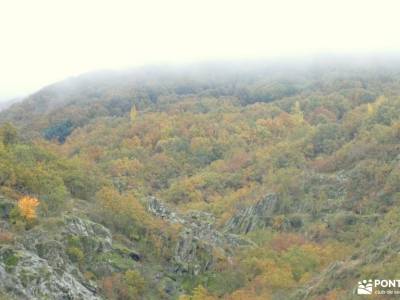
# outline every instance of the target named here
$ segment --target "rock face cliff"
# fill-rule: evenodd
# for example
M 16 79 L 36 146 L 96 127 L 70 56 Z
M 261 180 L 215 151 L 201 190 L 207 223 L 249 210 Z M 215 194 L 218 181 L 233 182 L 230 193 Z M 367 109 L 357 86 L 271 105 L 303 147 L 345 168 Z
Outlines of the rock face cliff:
M 225 231 L 238 234 L 246 234 L 251 231 L 258 229 L 262 229 L 266 227 L 271 225 L 272 221 L 272 217 L 275 211 L 277 206 L 278 198 L 276 194 L 268 194 L 262 199 L 253 205 L 239 210 L 237 212 L 231 219 L 229 219 L 225 226 Z
M 4 293 L 9 297 L 19 299 L 40 300 L 44 299 L 55 300 L 63 299 L 80 300 L 98 300 L 102 299 L 97 283 L 91 279 L 110 275 L 115 272 L 123 272 L 127 268 L 134 269 L 140 264 L 141 256 L 131 245 L 125 245 L 118 243 L 114 243 L 110 230 L 102 225 L 90 220 L 85 216 L 77 213 L 70 213 L 56 217 L 44 219 L 31 228 L 18 230 L 11 216 L 15 202 L 0 196 L 0 294 Z
M 115 242 L 109 229 L 80 215 L 70 213 L 54 218 L 43 220 L 28 230 L 22 230 L 9 241 L 0 241 L 0 291 L 16 299 L 30 299 L 34 300 L 45 299 L 98 300 L 102 299 L 100 288 L 86 273 L 93 274 L 95 279 L 124 271 L 127 266 L 131 269 L 143 267 L 142 255 L 132 247 Z M 171 298 L 179 294 L 179 277 L 197 275 L 212 269 L 221 260 L 229 260 L 237 248 L 256 246 L 250 241 L 237 235 L 217 229 L 214 216 L 208 212 L 192 211 L 183 214 L 174 211 L 162 202 L 154 197 L 148 200 L 148 211 L 170 223 L 181 225 L 176 243 L 172 245 L 173 253 L 171 261 L 164 266 L 162 272 L 158 275 L 158 267 L 147 266 L 146 270 L 158 278 L 153 282 Z M 0 199 L 0 233 L 14 231 L 10 214 L 15 203 Z
M 99 224 L 73 216 L 66 216 L 53 224 L 47 224 L 46 228 L 38 226 L 19 236 L 13 243 L 0 245 L 0 289 L 19 299 L 85 299 L 94 300 L 101 299 L 98 293 L 96 284 L 84 278 L 79 269 L 73 262 L 73 257 L 67 253 L 70 248 L 70 241 L 74 239 L 82 241 L 82 245 L 85 249 L 84 253 L 89 255 L 85 259 L 90 259 L 100 253 L 104 253 L 111 250 L 111 235 L 108 229 Z
M 195 275 L 208 270 L 220 259 L 229 258 L 237 247 L 244 246 L 254 246 L 254 244 L 248 240 L 234 234 L 218 231 L 215 227 L 215 219 L 213 215 L 209 213 L 197 211 L 192 211 L 185 214 L 181 214 L 174 212 L 154 196 L 148 199 L 148 210 L 158 217 L 162 218 L 171 223 L 178 223 L 183 225 L 177 242 L 175 248 L 172 266 L 173 273 L 183 274 L 187 273 Z
M 27 250 L 4 247 L 0 249 L 0 259 L 3 263 L 0 263 L 0 288 L 19 299 L 88 299 L 93 300 L 101 298 L 96 295 L 96 287 L 87 282 L 81 281 L 82 277 L 75 268 L 62 269 L 56 266 L 59 262 L 63 263 L 58 256 L 54 261 L 41 258 L 38 254 Z M 53 251 L 51 255 L 56 255 L 54 252 L 55 247 L 49 251 Z

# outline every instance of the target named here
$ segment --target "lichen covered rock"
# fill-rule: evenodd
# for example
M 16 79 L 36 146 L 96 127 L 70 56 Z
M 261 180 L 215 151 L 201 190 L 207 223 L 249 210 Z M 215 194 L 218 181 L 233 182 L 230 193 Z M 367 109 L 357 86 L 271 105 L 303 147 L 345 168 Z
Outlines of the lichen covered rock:
M 2 247 L 0 250 L 0 289 L 20 299 L 60 299 L 92 300 L 101 299 L 96 292 L 96 288 L 86 283 L 81 282 L 71 273 L 65 270 L 52 266 L 49 261 L 38 256 L 36 253 L 25 250 L 16 250 L 9 247 Z
M 183 225 L 178 237 L 174 252 L 172 267 L 172 272 L 180 274 L 188 274 L 197 275 L 212 268 L 215 263 L 220 259 L 226 258 L 232 255 L 235 248 L 241 246 L 252 246 L 253 243 L 241 237 L 228 233 L 221 232 L 215 228 L 215 219 L 213 215 L 207 212 L 195 211 L 191 211 L 185 214 L 181 214 L 174 212 L 158 199 L 151 197 L 148 203 L 148 210 L 155 215 L 164 219 L 172 223 L 179 223 Z
M 80 271 L 79 264 L 83 263 L 89 265 L 99 256 L 112 251 L 112 236 L 109 230 L 103 226 L 84 218 L 70 215 L 48 221 L 19 234 L 12 244 L 0 244 L 0 290 L 19 299 L 75 299 L 90 300 L 101 299 L 96 284 L 85 278 Z M 3 218 L 4 223 L 8 221 Z
M 239 210 L 231 219 L 229 219 L 225 226 L 225 231 L 238 234 L 245 234 L 251 231 L 258 229 L 262 229 L 270 225 L 271 225 L 273 215 L 275 211 L 277 206 L 278 198 L 276 194 L 268 194 L 262 199 L 253 205 Z

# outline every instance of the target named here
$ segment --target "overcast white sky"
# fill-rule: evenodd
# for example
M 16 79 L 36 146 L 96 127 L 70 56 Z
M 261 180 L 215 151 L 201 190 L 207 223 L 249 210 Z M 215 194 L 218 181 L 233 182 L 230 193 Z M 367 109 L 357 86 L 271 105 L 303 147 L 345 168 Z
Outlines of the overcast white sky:
M 0 100 L 32 92 L 43 86 L 66 77 L 88 71 L 107 68 L 122 68 L 151 63 L 174 63 L 222 59 L 249 58 L 260 58 L 303 54 L 395 51 L 400 50 L 399 25 L 400 0 L 331 0 L 278 0 L 274 1 L 262 0 L 144 0 L 140 1 L 100 0 L 0 0 Z

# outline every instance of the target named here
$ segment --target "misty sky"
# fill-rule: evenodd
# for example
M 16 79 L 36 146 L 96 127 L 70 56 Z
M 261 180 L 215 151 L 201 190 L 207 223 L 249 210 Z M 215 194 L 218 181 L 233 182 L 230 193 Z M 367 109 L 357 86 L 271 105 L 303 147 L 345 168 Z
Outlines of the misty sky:
M 145 64 L 178 63 L 223 59 L 270 58 L 321 53 L 364 53 L 400 50 L 400 40 L 397 33 L 400 28 L 399 1 L 337 0 L 333 1 L 317 0 L 278 0 L 274 1 L 238 0 L 152 0 L 138 1 L 100 0 L 0 0 L 0 99 L 10 98 L 32 92 L 45 85 L 69 76 L 97 69 L 124 68 Z

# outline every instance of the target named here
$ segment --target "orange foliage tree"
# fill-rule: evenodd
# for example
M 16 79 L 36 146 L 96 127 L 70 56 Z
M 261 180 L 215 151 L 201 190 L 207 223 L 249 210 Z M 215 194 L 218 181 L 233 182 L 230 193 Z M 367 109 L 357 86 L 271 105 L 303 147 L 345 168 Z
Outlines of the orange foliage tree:
M 27 196 L 23 196 L 18 202 L 18 208 L 20 213 L 22 217 L 29 221 L 37 218 L 36 210 L 37 208 L 40 203 L 38 199 L 34 197 Z

